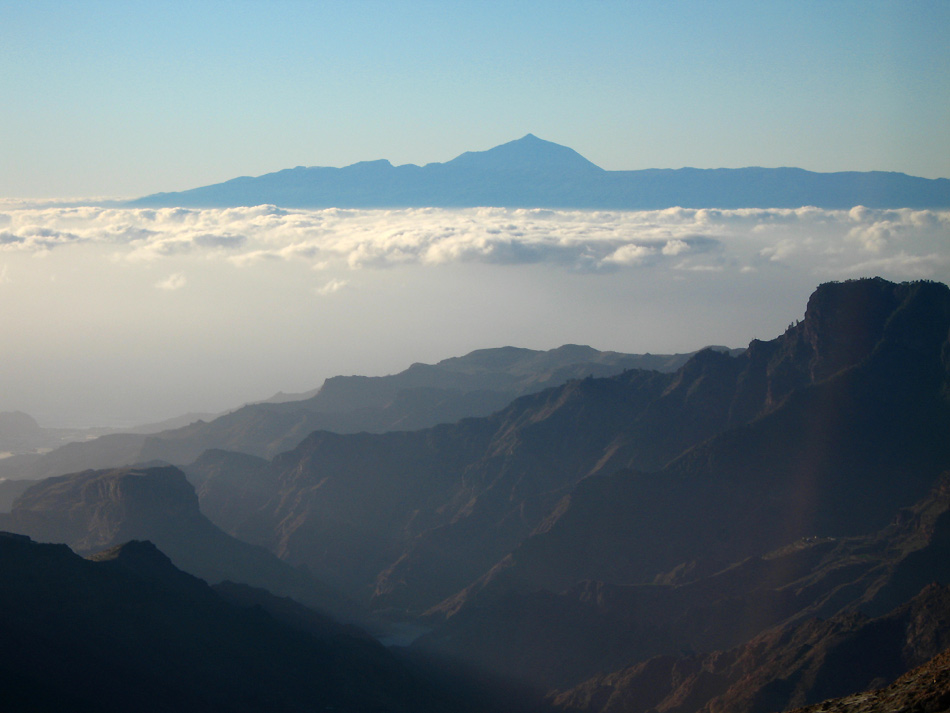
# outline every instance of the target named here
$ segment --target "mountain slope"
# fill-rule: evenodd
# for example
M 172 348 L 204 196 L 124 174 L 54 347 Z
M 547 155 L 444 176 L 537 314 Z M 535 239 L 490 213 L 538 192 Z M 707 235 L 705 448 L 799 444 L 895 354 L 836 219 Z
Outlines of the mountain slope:
M 319 631 L 305 634 L 259 609 L 232 606 L 201 581 L 179 571 L 150 543 L 132 542 L 85 561 L 62 545 L 40 545 L 25 538 L 0 532 L 0 626 L 5 644 L 0 649 L 0 685 L 3 691 L 3 709 L 12 713 L 50 711 L 192 711 L 213 712 L 331 710 L 374 711 L 428 711 L 465 710 L 464 704 L 446 696 L 424 682 L 375 641 L 327 622 Z
M 846 608 L 858 608 L 869 616 L 880 616 L 910 600 L 931 582 L 950 583 L 950 472 L 922 501 L 898 513 L 893 522 L 876 534 L 847 538 L 804 538 L 759 557 L 751 557 L 708 576 L 697 576 L 695 567 L 681 567 L 646 584 L 624 585 L 602 581 L 582 581 L 558 593 L 542 590 L 502 593 L 493 598 L 479 597 L 449 617 L 413 643 L 413 648 L 437 657 L 460 660 L 477 667 L 518 677 L 543 691 L 570 688 L 599 673 L 625 668 L 653 657 L 687 651 L 725 650 L 735 647 L 773 627 L 796 625 L 815 617 L 833 617 Z
M 207 422 L 199 419 L 188 425 L 151 434 L 112 434 L 93 440 L 69 444 L 44 455 L 24 455 L 0 460 L 0 479 L 36 479 L 88 469 L 99 469 L 156 461 L 186 465 L 209 449 L 226 449 L 268 458 L 294 447 L 315 429 L 349 433 L 420 429 L 473 416 L 484 416 L 502 408 L 518 396 L 587 376 L 607 376 L 638 367 L 672 372 L 684 363 L 691 354 L 657 355 L 634 355 L 600 351 L 581 345 L 567 345 L 546 351 L 507 347 L 480 350 L 433 364 L 414 364 L 399 374 L 380 377 L 340 376 L 327 379 L 315 395 L 301 400 L 250 404 Z
M 924 497 L 938 474 L 950 465 L 950 410 L 942 394 L 948 377 L 943 358 L 950 322 L 950 289 L 933 283 L 892 284 L 879 279 L 821 286 L 809 302 L 804 321 L 771 342 L 756 342 L 740 356 L 701 351 L 675 374 L 632 371 L 607 379 L 585 379 L 520 399 L 493 416 L 411 433 L 336 435 L 318 432 L 270 464 L 275 494 L 263 508 L 251 514 L 240 535 L 312 570 L 360 599 L 373 595 L 374 606 L 406 608 L 418 612 L 459 591 L 500 561 L 499 566 L 444 607 L 447 612 L 486 588 L 559 591 L 585 579 L 637 584 L 688 561 L 699 560 L 705 573 L 809 535 L 858 535 L 882 528 L 897 509 Z
M 795 168 L 683 169 L 652 169 L 636 171 L 605 171 L 566 147 L 529 135 L 486 151 L 467 152 L 446 163 L 395 166 L 384 160 L 363 162 L 342 168 L 299 167 L 257 177 L 241 177 L 219 184 L 173 193 L 160 193 L 134 200 L 128 205 L 145 207 L 168 206 L 215 207 L 268 204 L 304 208 L 474 207 L 483 206 L 536 207 L 587 209 L 661 209 L 675 206 L 697 208 L 773 208 L 811 206 L 848 209 L 858 204 L 873 207 L 950 207 L 950 180 L 917 178 L 898 173 L 876 172 L 815 173 Z
M 683 713 L 749 713 L 778 710 L 803 705 L 885 684 L 912 668 L 925 663 L 950 646 L 950 590 L 933 584 L 904 606 L 875 620 L 853 613 L 844 613 L 826 621 L 812 620 L 789 628 L 772 630 L 733 650 L 690 656 L 668 656 L 654 659 L 606 676 L 599 676 L 553 699 L 559 711 L 611 713 L 644 713 L 661 709 Z
M 9 515 L 0 515 L 0 528 L 26 535 L 43 542 L 65 543 L 78 553 L 92 553 L 135 539 L 152 541 L 164 551 L 179 568 L 212 583 L 228 580 L 259 586 L 342 616 L 353 616 L 356 610 L 349 602 L 328 587 L 281 561 L 265 550 L 244 543 L 224 533 L 201 514 L 195 492 L 181 471 L 172 467 L 91 471 L 47 479 L 35 484 L 18 499 Z

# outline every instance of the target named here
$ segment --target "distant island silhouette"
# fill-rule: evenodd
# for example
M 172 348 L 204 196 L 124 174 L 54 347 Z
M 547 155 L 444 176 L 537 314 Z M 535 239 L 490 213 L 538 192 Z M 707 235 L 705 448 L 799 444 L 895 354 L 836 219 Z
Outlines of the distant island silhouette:
M 149 195 L 124 204 L 133 207 L 230 207 L 269 204 L 293 208 L 390 208 L 433 207 L 456 208 L 484 206 L 526 208 L 645 210 L 672 208 L 795 208 L 808 205 L 827 209 L 846 209 L 859 205 L 875 208 L 950 208 L 950 178 L 928 179 L 891 171 L 817 173 L 798 168 L 651 169 L 624 171 L 606 171 L 570 148 L 529 135 L 485 151 L 467 152 L 445 163 L 394 166 L 387 160 L 361 162 L 344 167 L 297 167 L 255 177 L 243 177 L 189 190 Z

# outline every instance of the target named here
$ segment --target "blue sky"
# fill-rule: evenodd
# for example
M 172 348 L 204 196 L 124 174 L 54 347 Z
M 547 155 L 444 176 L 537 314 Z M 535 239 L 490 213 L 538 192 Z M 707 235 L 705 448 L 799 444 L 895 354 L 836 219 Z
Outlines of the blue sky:
M 396 163 L 443 162 L 466 150 L 482 150 L 529 133 L 572 147 L 606 169 L 795 165 L 814 170 L 892 170 L 930 177 L 950 177 L 950 3 L 944 2 L 327 2 L 257 1 L 201 2 L 4 1 L 0 2 L 0 197 L 130 196 L 181 189 L 298 165 L 343 165 L 385 157 Z

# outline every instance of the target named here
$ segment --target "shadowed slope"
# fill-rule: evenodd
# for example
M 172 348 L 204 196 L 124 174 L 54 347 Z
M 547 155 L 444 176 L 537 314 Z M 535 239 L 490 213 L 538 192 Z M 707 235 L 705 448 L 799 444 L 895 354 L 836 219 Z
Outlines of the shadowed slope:
M 213 583 L 228 580 L 259 586 L 279 594 L 292 596 L 305 603 L 344 616 L 354 616 L 355 608 L 346 599 L 305 573 L 286 564 L 262 548 L 247 544 L 224 533 L 201 514 L 195 492 L 181 471 L 172 467 L 139 469 L 129 468 L 106 471 L 89 471 L 40 481 L 17 499 L 11 514 L 0 516 L 0 528 L 28 535 L 39 541 L 65 543 L 79 553 L 95 552 L 133 540 L 150 540 L 163 550 L 180 569 Z
M 319 637 L 294 630 L 258 609 L 240 609 L 228 604 L 201 581 L 177 570 L 151 543 L 133 542 L 96 557 L 94 561 L 83 560 L 63 545 L 43 545 L 5 533 L 0 534 L 0 629 L 5 643 L 0 649 L 0 686 L 3 690 L 3 709 L 12 713 L 50 711 L 176 711 L 227 712 L 327 710 L 378 711 L 465 710 L 464 704 L 454 701 L 418 679 L 375 641 L 327 626 Z

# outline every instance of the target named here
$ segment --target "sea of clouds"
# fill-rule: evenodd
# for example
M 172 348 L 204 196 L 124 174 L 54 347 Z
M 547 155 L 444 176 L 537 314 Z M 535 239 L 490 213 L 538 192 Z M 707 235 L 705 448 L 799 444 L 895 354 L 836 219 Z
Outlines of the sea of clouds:
M 10 201 L 0 207 L 0 271 L 3 253 L 13 251 L 40 254 L 65 248 L 107 247 L 110 259 L 137 262 L 187 255 L 228 262 L 241 269 L 266 261 L 303 261 L 316 270 L 353 270 L 408 265 L 435 267 L 454 263 L 545 264 L 571 271 L 595 273 L 629 269 L 659 268 L 678 271 L 752 271 L 783 266 L 808 271 L 823 280 L 878 274 L 895 279 L 920 278 L 946 279 L 950 262 L 950 211 L 854 208 L 847 212 L 812 208 L 719 210 L 674 208 L 657 211 L 611 212 L 489 208 L 454 210 L 432 209 L 376 210 L 288 210 L 269 205 L 226 209 L 134 209 L 88 206 L 21 207 Z M 175 290 L 186 285 L 185 275 L 176 272 L 156 287 Z M 346 280 L 337 276 L 321 288 L 329 294 Z
M 270 206 L 222 209 L 130 209 L 114 205 L 38 204 L 0 200 L 0 331 L 1 335 L 0 410 L 25 410 L 46 423 L 136 423 L 191 411 L 220 410 L 279 391 L 301 391 L 318 387 L 323 378 L 344 373 L 381 374 L 486 347 L 507 345 L 547 348 L 575 342 L 618 351 L 687 351 L 710 343 L 743 346 L 752 338 L 772 338 L 803 312 L 808 295 L 820 282 L 878 275 L 893 280 L 926 278 L 950 282 L 950 211 L 890 210 L 752 210 L 572 211 L 504 209 L 288 210 Z

